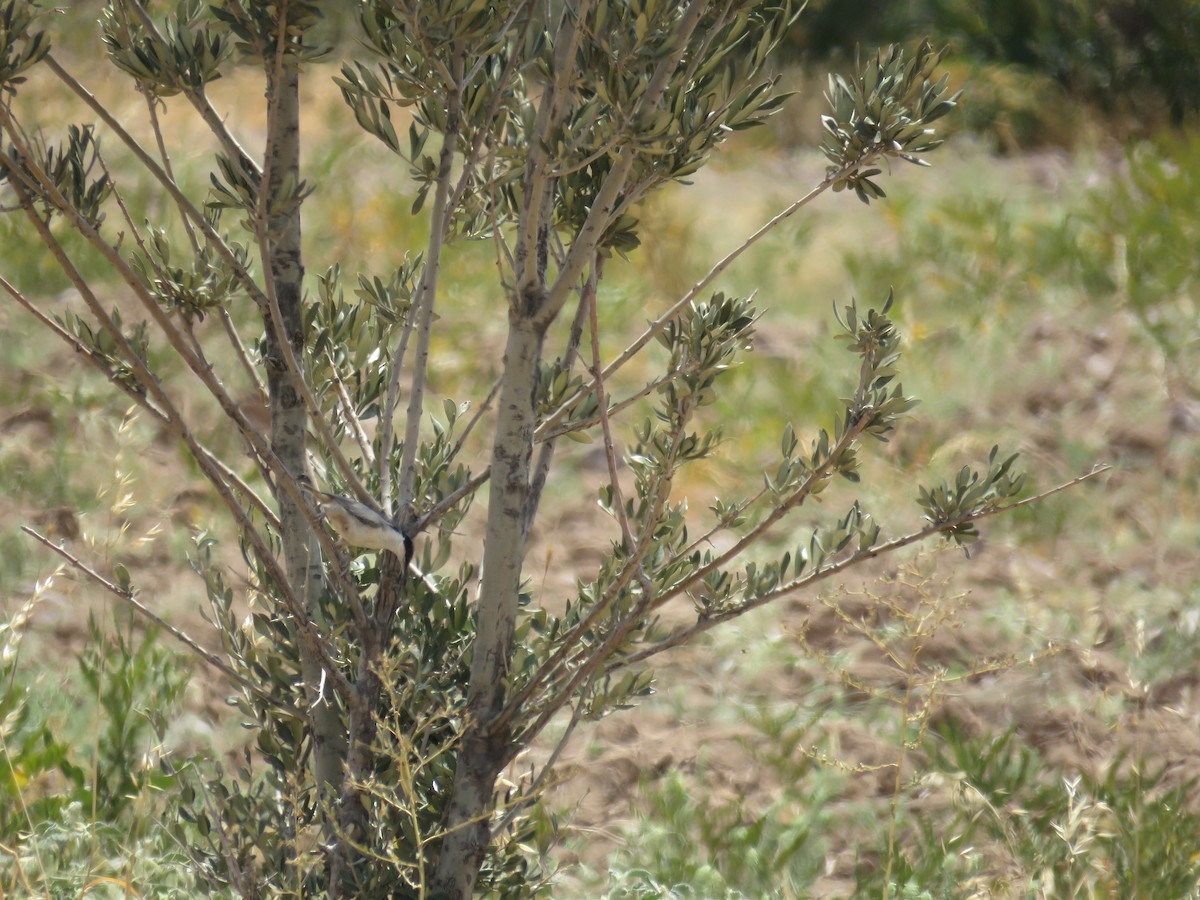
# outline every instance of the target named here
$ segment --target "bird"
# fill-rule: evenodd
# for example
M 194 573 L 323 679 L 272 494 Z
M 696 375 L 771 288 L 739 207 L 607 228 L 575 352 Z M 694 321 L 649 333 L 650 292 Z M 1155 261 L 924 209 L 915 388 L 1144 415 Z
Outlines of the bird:
M 406 568 L 412 556 L 413 546 L 411 538 L 378 512 L 360 501 L 324 492 L 313 491 L 314 498 L 328 521 L 346 544 L 360 548 L 389 551 L 405 562 Z

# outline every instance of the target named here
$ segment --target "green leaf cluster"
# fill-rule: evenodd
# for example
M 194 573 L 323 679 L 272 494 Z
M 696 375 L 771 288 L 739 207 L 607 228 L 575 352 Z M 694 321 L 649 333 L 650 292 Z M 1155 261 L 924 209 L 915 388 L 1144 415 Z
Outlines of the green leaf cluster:
M 19 0 L 9 0 L 0 7 L 0 90 L 7 94 L 13 93 L 16 86 L 26 81 L 22 73 L 45 57 L 50 49 L 50 41 L 44 32 L 30 30 L 38 14 L 30 3 Z
M 109 56 L 115 66 L 133 77 L 155 97 L 168 97 L 182 92 L 200 94 L 207 84 L 221 77 L 221 66 L 231 51 L 228 33 L 212 27 L 205 22 L 207 9 L 202 0 L 184 0 L 177 4 L 173 15 L 167 17 L 161 28 L 151 27 L 130 12 L 125 3 L 109 2 L 102 13 L 101 22 L 104 42 Z
M 130 255 L 130 262 L 148 290 L 166 311 L 179 313 L 189 320 L 202 321 L 210 312 L 227 308 L 238 299 L 245 296 L 245 289 L 239 274 L 207 243 L 197 244 L 186 252 L 172 251 L 172 242 L 165 228 L 146 222 L 145 242 Z M 225 234 L 225 243 L 233 252 L 242 271 L 252 271 L 253 266 L 248 247 Z M 215 230 L 220 226 L 219 210 L 213 209 L 208 214 L 209 225 Z
M 182 887 L 194 888 L 177 844 L 180 829 L 160 826 L 158 816 L 190 776 L 187 766 L 173 767 L 162 758 L 161 748 L 191 675 L 175 654 L 160 643 L 158 633 L 136 631 L 127 619 L 115 618 L 112 629 L 103 629 L 91 615 L 87 619 L 88 644 L 65 670 L 50 672 L 53 684 L 25 679 L 18 664 L 36 598 L 0 625 L 0 741 L 6 763 L 0 771 L 0 839 L 10 850 L 0 861 L 0 888 L 13 894 L 38 888 L 74 896 L 102 878 L 122 878 L 142 889 L 161 886 L 164 897 L 190 896 Z
M 1011 471 L 1017 453 L 998 461 L 999 447 L 993 446 L 988 456 L 986 474 L 964 465 L 953 481 L 919 489 L 918 502 L 925 514 L 925 519 L 958 545 L 965 545 L 975 542 L 979 536 L 975 521 L 962 520 L 996 508 L 1005 502 L 1013 500 L 1019 495 L 1024 485 L 1025 475 Z
M 1030 888 L 1065 896 L 1136 896 L 1147 891 L 1170 897 L 1187 897 L 1200 883 L 1200 861 L 1193 850 L 1200 819 L 1190 801 L 1195 783 L 1172 778 L 1169 772 L 1120 753 L 1098 771 L 1062 775 L 1034 749 L 1020 742 L 1015 730 L 973 736 L 953 718 L 939 725 L 924 743 L 934 769 L 958 781 L 959 803 L 952 824 L 937 828 L 923 817 L 906 825 L 914 835 L 914 845 L 900 854 L 892 875 L 896 885 L 926 888 L 940 895 L 952 890 L 992 855 L 1008 871 L 1015 865 Z M 858 888 L 872 894 L 881 888 L 878 870 L 863 872 Z M 1015 887 L 1011 878 L 1005 879 L 1005 888 Z
M 200 537 L 192 562 L 207 584 L 211 610 L 231 660 L 255 680 L 278 687 L 273 700 L 246 691 L 229 698 L 256 737 L 254 762 L 248 754 L 235 771 L 211 776 L 204 787 L 184 793 L 184 813 L 203 838 L 194 849 L 198 862 L 216 883 L 229 879 L 227 848 L 232 845 L 241 864 L 278 896 L 310 895 L 327 889 L 320 852 L 310 833 L 312 824 L 334 799 L 320 797 L 303 776 L 311 739 L 303 719 L 280 704 L 305 702 L 293 623 L 269 602 L 256 603 L 248 617 L 235 610 L 233 594 L 214 562 L 212 538 Z M 383 691 L 375 719 L 374 762 L 364 783 L 370 839 L 379 853 L 352 873 L 361 896 L 417 896 L 423 875 L 419 868 L 442 825 L 440 798 L 454 776 L 454 747 L 465 702 L 463 690 L 470 664 L 471 588 L 477 573 L 467 564 L 451 575 L 438 574 L 448 560 L 435 558 L 429 542 L 418 559 L 425 576 L 414 579 L 379 676 Z M 531 838 L 523 825 L 486 865 L 481 881 L 502 897 L 537 878 L 516 843 Z M 322 599 L 321 620 L 328 623 L 332 655 L 347 676 L 354 676 L 363 652 L 345 623 L 338 599 L 331 592 Z M 367 597 L 379 583 L 381 561 L 373 555 L 356 559 L 350 574 Z M 259 566 L 254 579 L 267 577 Z
M 909 60 L 900 46 L 892 46 L 871 60 L 850 80 L 831 74 L 826 94 L 833 113 L 822 117 L 823 130 L 822 151 L 832 164 L 828 169 L 835 191 L 852 189 L 864 203 L 887 195 L 872 177 L 881 173 L 881 168 L 859 168 L 872 159 L 895 157 L 919 165 L 927 165 L 920 155 L 937 147 L 941 142 L 930 125 L 950 112 L 955 107 L 959 94 L 947 96 L 947 76 L 931 80 L 942 55 L 923 42 Z
M 253 224 L 260 214 L 264 215 L 269 229 L 283 221 L 311 194 L 313 189 L 308 183 L 291 172 L 284 175 L 264 208 L 260 209 L 261 174 L 248 158 L 240 157 L 234 158 L 220 152 L 216 157 L 218 172 L 210 173 L 211 195 L 205 206 L 211 210 L 236 209 L 244 211 L 248 217 L 241 222 L 248 231 L 254 231 Z
M 305 64 L 319 61 L 329 54 L 331 48 L 313 37 L 314 28 L 322 17 L 325 4 L 312 0 L 287 0 L 283 2 L 262 2 L 258 0 L 218 0 L 207 8 L 212 16 L 229 30 L 235 39 L 234 48 L 241 54 L 256 61 L 271 61 L 282 51 L 282 64 L 289 69 L 297 69 Z
M 345 296 L 341 268 L 335 265 L 318 277 L 315 296 L 305 310 L 305 327 L 308 342 L 307 369 L 322 409 L 339 437 L 345 436 L 349 418 L 340 405 L 348 400 L 351 414 L 364 420 L 378 417 L 387 385 L 389 360 L 408 317 L 421 259 L 418 255 L 404 260 L 386 281 L 378 276 L 360 274 L 352 297 Z
M 421 209 L 443 163 L 425 148 L 430 132 L 451 136 L 456 151 L 477 162 L 466 169 L 461 204 L 453 213 L 457 234 L 480 237 L 518 216 L 526 146 L 536 142 L 549 161 L 555 182 L 556 227 L 576 231 L 589 212 L 598 187 L 619 157 L 634 157 L 625 206 L 664 184 L 695 173 L 730 132 L 760 125 L 786 98 L 775 90 L 775 79 L 760 77 L 769 51 L 777 45 L 798 13 L 794 4 L 752 3 L 706 12 L 701 27 L 705 36 L 690 46 L 685 63 L 670 73 L 661 102 L 649 109 L 644 99 L 661 66 L 679 50 L 673 38 L 683 7 L 654 0 L 603 0 L 587 7 L 587 16 L 565 28 L 566 8 L 549 13 L 552 22 L 541 22 L 541 11 L 521 3 L 488 4 L 447 0 L 414 4 L 367 4 L 361 18 L 370 44 L 382 59 L 373 66 L 360 61 L 344 65 L 338 83 L 360 125 L 405 159 L 419 188 L 413 211 Z M 624 213 L 606 229 L 605 247 L 624 254 L 637 247 L 636 218 Z M 539 100 L 549 88 L 559 92 L 560 120 L 548 136 L 537 134 Z M 392 116 L 395 108 L 412 110 L 407 142 L 402 141 Z M 566 57 L 548 36 L 561 28 L 562 40 L 573 39 L 573 55 Z M 454 59 L 463 52 L 476 63 L 456 75 Z M 457 95 L 453 106 L 433 101 L 449 89 Z
M 95 326 L 86 319 L 68 311 L 54 317 L 54 321 L 76 340 L 104 370 L 112 380 L 135 394 L 144 394 L 145 388 L 130 359 L 130 353 L 145 369 L 149 361 L 149 336 L 147 322 L 143 320 L 136 323 L 129 329 L 125 329 L 119 310 L 114 307 L 108 316 L 117 335 L 104 326 Z
M 0 182 L 9 181 L 23 202 L 35 202 L 45 219 L 62 212 L 64 203 L 92 228 L 98 228 L 106 216 L 102 208 L 114 189 L 109 174 L 104 168 L 95 131 L 92 125 L 80 126 L 72 124 L 68 128 L 67 141 L 61 145 L 48 145 L 38 136 L 30 140 L 28 149 L 34 160 L 28 162 L 16 145 L 10 143 L 0 157 Z

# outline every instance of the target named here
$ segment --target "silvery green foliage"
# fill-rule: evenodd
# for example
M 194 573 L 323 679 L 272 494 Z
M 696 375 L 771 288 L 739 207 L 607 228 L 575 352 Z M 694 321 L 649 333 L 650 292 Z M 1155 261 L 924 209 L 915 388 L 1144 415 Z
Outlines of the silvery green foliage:
M 289 474 L 215 381 L 207 385 L 240 435 L 275 504 L 239 501 L 249 489 L 208 456 L 191 424 L 174 414 L 154 372 L 156 350 L 183 353 L 247 295 L 264 317 L 242 362 L 261 380 L 272 337 L 272 301 L 262 283 L 270 243 L 291 224 L 313 187 L 295 171 L 270 173 L 237 146 L 205 105 L 204 88 L 238 58 L 262 66 L 268 85 L 329 55 L 315 27 L 323 4 L 182 1 L 157 20 L 133 0 L 112 0 L 102 20 L 109 58 L 153 102 L 185 94 L 222 141 L 204 198 L 186 198 L 152 158 L 140 161 L 171 193 L 189 238 L 182 241 L 175 221 L 124 222 L 143 237 L 123 244 L 111 222 L 113 185 L 92 127 L 72 127 L 62 148 L 31 141 L 8 119 L 0 173 L 37 228 L 62 215 L 110 259 L 152 319 L 128 324 L 97 306 L 61 317 L 59 334 L 177 436 L 237 518 L 248 575 L 249 615 L 214 561 L 211 539 L 198 538 L 195 555 L 239 690 L 230 700 L 254 737 L 242 764 L 218 773 L 185 796 L 198 864 L 212 881 L 249 896 L 420 896 L 463 832 L 451 819 L 469 742 L 483 755 L 483 802 L 464 814 L 482 843 L 464 848 L 468 876 L 436 874 L 448 893 L 528 896 L 543 877 L 528 850 L 553 838 L 532 811 L 545 780 L 535 775 L 494 792 L 494 777 L 565 711 L 573 724 L 635 705 L 655 684 L 647 661 L 720 623 L 917 538 L 943 533 L 960 542 L 974 539 L 974 519 L 1016 494 L 1010 460 L 920 494 L 928 530 L 881 544 L 881 525 L 857 500 L 773 559 L 760 549 L 837 478 L 856 483 L 867 439 L 883 441 L 915 404 L 897 381 L 900 335 L 889 315 L 892 298 L 864 312 L 854 302 L 835 315 L 855 364 L 826 429 L 785 428 L 778 458 L 753 494 L 720 498 L 698 516 L 674 491 L 680 469 L 719 451 L 722 431 L 707 413 L 727 377 L 744 360 L 761 314 L 750 299 L 707 290 L 715 274 L 658 318 L 621 364 L 656 340 L 666 359 L 657 375 L 627 395 L 609 396 L 583 361 L 582 334 L 606 262 L 639 247 L 638 203 L 663 186 L 695 174 L 730 133 L 760 124 L 786 100 L 765 62 L 800 10 L 792 2 L 678 3 L 655 0 L 360 2 L 356 7 L 368 53 L 343 63 L 335 79 L 356 121 L 402 161 L 417 185 L 413 213 L 428 208 L 432 237 L 424 249 L 399 248 L 391 272 L 345 274 L 334 259 L 319 267 L 301 307 L 298 372 L 268 372 L 284 389 L 305 388 L 305 451 L 333 490 L 350 497 L 349 482 L 385 505 L 416 539 L 412 573 L 395 556 L 335 546 L 324 529 L 315 603 L 302 609 L 277 559 L 291 538 L 273 510 L 286 499 Z M 524 488 L 520 516 L 500 536 L 520 535 L 535 515 L 556 439 L 611 444 L 630 477 L 606 484 L 597 500 L 614 522 L 611 546 L 559 615 L 535 607 L 515 580 L 512 619 L 499 622 L 492 720 L 478 718 L 482 595 L 477 548 L 454 547 L 456 531 L 489 477 L 487 464 L 464 451 L 482 398 L 415 402 L 414 428 L 389 440 L 402 359 L 412 399 L 425 375 L 416 349 L 432 327 L 440 252 L 447 241 L 493 238 L 510 327 L 525 331 L 527 419 L 514 429 L 532 463 L 510 480 Z M 924 45 L 911 56 L 895 47 L 870 60 L 858 77 L 832 80 L 824 150 L 832 165 L 820 189 L 852 187 L 863 200 L 882 196 L 872 163 L 893 158 L 916 162 L 939 142 L 930 124 L 955 105 L 933 73 L 939 55 Z M 11 92 L 49 47 L 22 2 L 0 6 L 0 87 Z M 320 692 L 340 731 L 319 733 L 304 665 L 319 634 Z M 320 788 L 310 761 L 332 751 L 342 783 Z M 577 309 L 563 345 L 550 347 L 549 326 L 571 302 Z M 695 618 L 667 629 L 657 617 L 671 601 L 690 605 Z M 406 134 L 397 129 L 399 107 L 412 113 Z
M 941 55 L 924 42 L 908 60 L 900 47 L 893 47 L 867 62 L 850 81 L 835 75 L 830 76 L 826 96 L 832 108 L 831 114 L 822 117 L 824 132 L 822 150 L 831 162 L 830 175 L 854 164 L 883 156 L 899 158 L 918 165 L 928 165 L 919 155 L 934 149 L 942 142 L 930 125 L 955 108 L 958 95 L 947 96 L 948 75 L 931 81 Z M 838 178 L 833 185 L 835 192 L 851 187 L 865 204 L 886 194 L 871 178 L 882 173 L 878 168 L 861 167 Z
M 50 51 L 50 40 L 43 31 L 32 29 L 36 11 L 32 4 L 18 0 L 9 0 L 0 7 L 0 84 L 6 94 L 13 94 L 17 86 L 26 81 L 23 73 L 45 56 Z
M 1017 457 L 1016 453 L 998 461 L 999 448 L 994 446 L 989 453 L 986 474 L 964 465 L 953 482 L 942 483 L 930 488 L 920 487 L 918 502 L 925 513 L 925 518 L 959 545 L 967 545 L 977 540 L 979 536 L 975 522 L 968 519 L 1011 500 L 1020 494 L 1024 483 L 1024 475 L 1011 471 Z
M 571 4 L 547 4 L 544 8 L 512 0 L 500 3 L 366 3 L 361 22 L 379 61 L 346 63 L 338 82 L 360 125 L 405 159 L 420 188 L 414 210 L 421 208 L 439 172 L 438 159 L 428 147 L 430 133 L 453 134 L 457 150 L 473 164 L 455 213 L 455 231 L 463 236 L 479 236 L 517 215 L 527 148 L 535 141 L 554 161 L 559 184 L 555 200 L 555 225 L 566 230 L 581 225 L 598 186 L 619 151 L 637 157 L 624 197 L 626 207 L 668 181 L 695 173 L 729 132 L 758 125 L 786 99 L 775 88 L 776 79 L 762 74 L 766 57 L 797 14 L 794 4 L 741 3 L 735 7 L 709 6 L 684 63 L 673 70 L 660 102 L 646 110 L 642 101 L 657 72 L 677 50 L 670 37 L 684 7 L 661 0 L 617 0 L 586 5 L 588 16 L 572 56 L 558 55 L 554 37 L 577 11 Z M 550 82 L 561 78 L 567 87 L 564 113 L 548 134 L 537 133 L 536 97 Z M 444 96 L 459 53 L 472 62 L 463 76 L 462 104 L 453 122 L 448 120 Z M 618 252 L 636 246 L 635 220 L 620 218 L 609 228 L 605 246 Z M 391 110 L 410 107 L 414 118 L 405 140 L 395 131 Z
M 66 140 L 60 145 L 47 144 L 39 135 L 29 139 L 29 152 L 36 160 L 43 178 L 34 178 L 27 156 L 10 143 L 0 158 L 0 182 L 8 182 L 22 203 L 27 202 L 34 204 L 46 221 L 59 211 L 55 194 L 71 209 L 81 222 L 97 229 L 105 217 L 102 207 L 112 194 L 111 178 L 99 165 L 99 144 L 93 126 L 69 125 Z
M 200 91 L 209 83 L 221 77 L 221 68 L 231 51 L 228 33 L 213 27 L 207 8 L 200 0 L 189 0 L 178 4 L 174 13 L 166 18 L 160 35 L 151 34 L 145 23 L 123 5 L 110 4 L 104 9 L 101 20 L 104 40 L 109 58 L 118 69 L 136 79 L 157 97 L 169 97 L 184 91 Z

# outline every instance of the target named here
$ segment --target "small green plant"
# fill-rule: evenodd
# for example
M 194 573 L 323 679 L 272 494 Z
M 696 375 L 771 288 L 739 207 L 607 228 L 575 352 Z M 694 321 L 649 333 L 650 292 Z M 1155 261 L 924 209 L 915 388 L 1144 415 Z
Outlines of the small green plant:
M 1189 249 L 1200 239 L 1200 140 L 1193 137 L 1164 135 L 1155 141 L 1135 145 L 1126 155 L 1126 171 L 1092 192 L 1078 227 L 1079 237 L 1072 258 L 1079 267 L 1079 279 L 1086 285 L 1115 293 L 1159 348 L 1166 363 L 1167 385 L 1173 396 L 1195 403 L 1200 400 L 1200 266 Z
M 824 805 L 831 780 L 812 767 L 803 779 L 790 784 L 785 797 L 756 811 L 740 800 L 717 800 L 708 788 L 702 771 L 693 780 L 674 770 L 660 782 L 642 788 L 642 821 L 627 835 L 628 845 L 612 854 L 612 866 L 628 875 L 640 873 L 657 884 L 688 886 L 697 896 L 708 897 L 801 897 L 820 872 L 825 852 L 821 835 L 829 824 Z
M 0 846 L 0 891 L 13 896 L 72 896 L 95 889 L 103 896 L 127 896 L 130 891 L 164 897 L 189 897 L 196 888 L 191 860 L 177 827 L 163 827 L 161 819 L 173 806 L 186 770 L 163 763 L 162 743 L 188 677 L 176 653 L 163 647 L 155 634 L 134 632 L 127 612 L 116 617 L 109 633 L 89 618 L 90 644 L 77 658 L 77 680 L 64 673 L 60 684 L 23 680 L 16 665 L 31 618 L 54 579 L 46 579 L 24 607 L 0 627 L 3 661 L 0 697 Z M 95 703 L 63 704 L 63 691 L 79 692 Z
M 179 710 L 182 692 L 191 676 L 183 667 L 177 653 L 161 645 L 159 633 L 136 634 L 127 611 L 119 627 L 106 634 L 90 613 L 88 623 L 89 643 L 76 660 L 84 686 L 96 703 L 101 725 L 87 782 L 81 785 L 91 795 L 83 797 L 93 816 L 106 821 L 122 821 L 131 801 L 144 793 L 160 793 L 168 790 L 177 780 L 170 770 L 164 771 L 159 767 L 160 744 L 175 713 Z
M 984 891 L 1014 888 L 1054 897 L 1135 896 L 1189 897 L 1200 887 L 1200 812 L 1194 804 L 1193 784 L 1169 780 L 1165 767 L 1148 771 L 1144 763 L 1130 761 L 1122 754 L 1111 760 L 1099 775 L 1058 771 L 1047 766 L 1036 750 L 1021 742 L 1015 731 L 969 736 L 952 720 L 944 722 L 923 744 L 931 759 L 929 771 L 952 783 L 954 815 L 945 821 L 916 820 L 911 847 L 903 851 L 892 883 L 942 891 L 970 883 Z M 866 890 L 878 890 L 879 881 L 872 878 L 860 884 Z

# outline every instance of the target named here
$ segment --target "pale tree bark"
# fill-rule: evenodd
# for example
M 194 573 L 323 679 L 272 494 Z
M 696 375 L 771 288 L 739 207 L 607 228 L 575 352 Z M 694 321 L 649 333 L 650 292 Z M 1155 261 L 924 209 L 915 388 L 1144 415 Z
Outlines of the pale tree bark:
M 511 654 L 526 536 L 526 512 L 530 497 L 530 467 L 536 419 L 534 397 L 544 332 L 535 322 L 531 303 L 517 302 L 510 311 L 504 369 L 505 377 L 498 407 L 499 421 L 492 453 L 488 519 L 468 703 L 468 722 L 462 740 L 447 821 L 448 832 L 442 848 L 433 888 L 453 897 L 470 897 L 489 843 L 492 796 L 498 771 L 497 761 L 505 757 L 510 739 L 508 726 L 494 727 L 505 700 L 507 669 Z
M 547 135 L 563 114 L 565 85 L 571 71 L 576 29 L 569 23 L 560 34 L 555 63 L 562 80 L 556 80 L 542 98 L 531 139 L 523 192 L 525 200 L 516 252 L 517 286 L 509 299 L 508 330 L 490 469 L 489 502 L 466 719 L 457 759 L 455 779 L 446 811 L 446 833 L 438 858 L 433 887 L 450 898 L 470 898 L 490 842 L 490 824 L 495 783 L 511 739 L 511 727 L 498 719 L 504 707 L 531 504 L 531 468 L 536 416 L 537 375 L 545 333 L 552 318 L 542 317 L 547 303 L 546 281 L 548 220 L 553 189 L 549 162 L 538 136 Z
M 447 833 L 439 856 L 434 888 L 453 898 L 470 898 L 489 845 L 495 781 L 510 755 L 513 717 L 505 709 L 526 539 L 538 495 L 531 480 L 532 449 L 536 424 L 535 392 L 544 336 L 571 294 L 580 289 L 586 266 L 596 261 L 596 250 L 614 217 L 620 193 L 626 189 L 635 157 L 629 148 L 617 151 L 611 168 L 592 201 L 590 212 L 571 242 L 551 285 L 547 281 L 549 234 L 555 188 L 554 165 L 543 145 L 568 113 L 577 63 L 577 42 L 584 38 L 577 23 L 586 18 L 590 4 L 585 0 L 573 16 L 564 16 L 556 36 L 555 76 L 541 99 L 530 142 L 515 260 L 516 288 L 509 304 L 509 328 L 492 455 L 488 518 L 468 700 L 468 713 L 446 820 Z M 706 0 L 692 0 L 682 12 L 675 34 L 676 47 L 659 62 L 640 104 L 644 110 L 655 110 L 707 5 Z
M 299 74 L 288 66 L 267 64 L 268 132 L 259 228 L 269 280 L 268 291 L 274 309 L 265 310 L 267 353 L 265 362 L 270 409 L 272 450 L 289 477 L 298 482 L 309 481 L 306 439 L 309 415 L 287 363 L 283 341 L 287 342 L 295 359 L 302 358 L 304 347 L 302 315 L 303 267 L 299 203 L 282 216 L 270 217 L 271 202 L 290 174 L 293 185 L 298 181 L 300 158 Z M 323 666 L 297 633 L 306 692 L 313 721 L 313 764 L 315 779 L 321 788 L 334 789 L 340 784 L 346 739 L 331 689 L 324 689 Z M 285 567 L 292 590 L 312 622 L 324 584 L 319 543 L 293 493 L 276 484 Z

